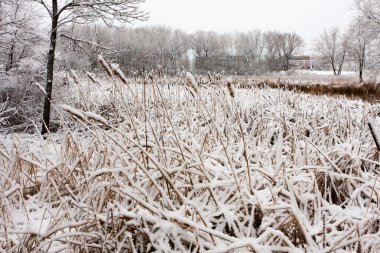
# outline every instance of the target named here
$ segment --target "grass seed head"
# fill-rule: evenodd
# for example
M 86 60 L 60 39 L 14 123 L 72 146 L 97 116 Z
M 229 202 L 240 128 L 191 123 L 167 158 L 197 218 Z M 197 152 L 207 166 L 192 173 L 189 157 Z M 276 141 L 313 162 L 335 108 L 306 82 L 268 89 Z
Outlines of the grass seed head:
M 74 70 L 71 69 L 71 74 L 75 83 L 78 84 L 80 83 L 80 80 L 77 74 Z
M 62 104 L 63 105 L 60 105 L 61 108 L 71 114 L 83 120 L 86 120 L 86 116 L 81 112 L 70 106 Z
M 196 93 L 198 93 L 198 85 L 193 75 L 189 72 L 187 72 L 186 75 L 186 79 L 188 84 L 192 90 Z
M 112 71 L 109 66 L 107 62 L 105 60 L 100 54 L 98 57 L 98 61 L 105 70 L 109 76 L 110 77 L 112 77 Z
M 86 70 L 86 74 L 92 82 L 96 84 L 97 82 L 96 77 L 94 73 L 88 72 Z
M 234 90 L 232 86 L 232 82 L 233 82 L 231 78 L 228 78 L 227 81 L 227 86 L 229 93 L 232 98 L 236 97 L 235 96 Z
M 120 65 L 116 64 L 111 63 L 110 65 L 112 70 L 116 76 L 117 75 L 123 82 L 123 83 L 127 84 L 127 82 L 126 78 L 124 74 L 119 67 L 119 66 Z

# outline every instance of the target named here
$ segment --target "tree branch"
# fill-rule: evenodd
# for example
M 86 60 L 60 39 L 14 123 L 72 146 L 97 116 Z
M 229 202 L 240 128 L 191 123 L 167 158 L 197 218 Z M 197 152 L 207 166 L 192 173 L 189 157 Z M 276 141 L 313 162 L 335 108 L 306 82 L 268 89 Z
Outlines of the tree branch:
M 50 9 L 48 7 L 43 0 L 32 0 L 35 2 L 39 3 L 46 9 L 52 19 L 52 13 Z

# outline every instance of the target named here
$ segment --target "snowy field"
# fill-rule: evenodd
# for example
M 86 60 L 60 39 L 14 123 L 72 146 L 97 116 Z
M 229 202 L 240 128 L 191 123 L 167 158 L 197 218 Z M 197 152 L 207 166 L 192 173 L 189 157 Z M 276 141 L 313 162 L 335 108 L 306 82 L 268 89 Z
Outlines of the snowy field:
M 326 76 L 333 77 L 334 75 L 333 71 L 319 70 L 297 70 L 296 72 L 295 70 L 295 75 L 310 76 Z M 354 71 L 342 71 L 341 76 L 346 77 L 353 77 L 357 75 L 358 75 L 358 73 Z
M 188 87 L 186 79 L 126 80 L 127 85 L 115 78 L 106 81 L 95 81 L 83 77 L 72 89 L 73 94 L 64 105 L 54 105 L 61 118 L 62 130 L 44 140 L 39 135 L 0 135 L 0 207 L 0 250 L 11 252 L 285 252 L 380 252 L 380 183 L 378 177 L 380 170 L 379 154 L 367 125 L 368 119 L 374 119 L 375 125 L 379 127 L 380 105 L 339 98 L 320 97 L 280 90 L 227 88 L 224 80 L 220 86 L 204 87 Z
M 352 71 L 344 71 L 338 76 L 334 76 L 333 71 L 311 70 L 291 70 L 287 72 L 281 71 L 283 72 L 274 73 L 265 75 L 255 76 L 254 79 L 258 81 L 280 82 L 285 83 L 293 84 L 314 85 L 350 85 L 359 84 L 359 73 Z M 364 74 L 364 82 L 373 83 L 380 83 L 379 73 L 366 71 Z

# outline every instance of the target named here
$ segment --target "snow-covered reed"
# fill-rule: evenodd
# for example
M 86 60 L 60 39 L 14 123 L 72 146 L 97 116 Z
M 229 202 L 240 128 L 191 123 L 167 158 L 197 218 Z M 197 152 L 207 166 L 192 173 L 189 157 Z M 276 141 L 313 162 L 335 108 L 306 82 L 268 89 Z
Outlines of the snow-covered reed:
M 380 183 L 377 177 L 380 171 L 379 155 L 367 124 L 369 118 L 374 118 L 373 127 L 379 128 L 380 105 L 375 104 L 262 88 L 243 89 L 235 88 L 232 98 L 226 85 L 207 87 L 199 86 L 192 96 L 185 84 L 193 81 L 178 79 L 172 80 L 156 78 L 154 82 L 143 79 L 128 80 L 129 85 L 124 85 L 120 80 L 96 78 L 100 84 L 88 82 L 91 87 L 86 94 L 86 106 L 63 105 L 62 124 L 67 127 L 61 135 L 51 136 L 45 141 L 37 136 L 2 136 L 0 146 L 0 207 L 0 247 L 9 252 L 260 252 L 374 252 L 380 251 L 379 208 Z M 81 87 L 87 84 L 82 79 Z

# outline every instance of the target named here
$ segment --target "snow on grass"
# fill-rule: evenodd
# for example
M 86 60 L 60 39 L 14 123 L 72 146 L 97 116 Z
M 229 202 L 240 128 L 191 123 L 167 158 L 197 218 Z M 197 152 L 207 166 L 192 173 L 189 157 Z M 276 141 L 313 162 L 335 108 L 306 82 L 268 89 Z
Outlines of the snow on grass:
M 200 86 L 191 94 L 187 87 L 187 80 L 128 80 L 128 86 L 114 77 L 108 81 L 97 78 L 99 84 L 82 82 L 78 86 L 85 95 L 78 106 L 63 105 L 62 125 L 71 126 L 58 135 L 49 136 L 46 141 L 38 136 L 0 136 L 0 155 L 1 189 L 0 244 L 2 249 L 12 252 L 79 252 L 84 249 L 93 252 L 150 252 L 156 251 L 167 252 L 274 252 L 351 252 L 355 251 L 374 252 L 380 250 L 379 209 L 380 182 L 377 176 L 380 170 L 379 155 L 367 124 L 369 118 L 377 119 L 380 112 L 380 105 L 338 98 L 318 97 L 281 90 L 261 89 L 234 89 L 234 97 L 230 96 L 226 84 L 209 87 Z M 373 128 L 379 128 L 379 120 L 373 120 Z

